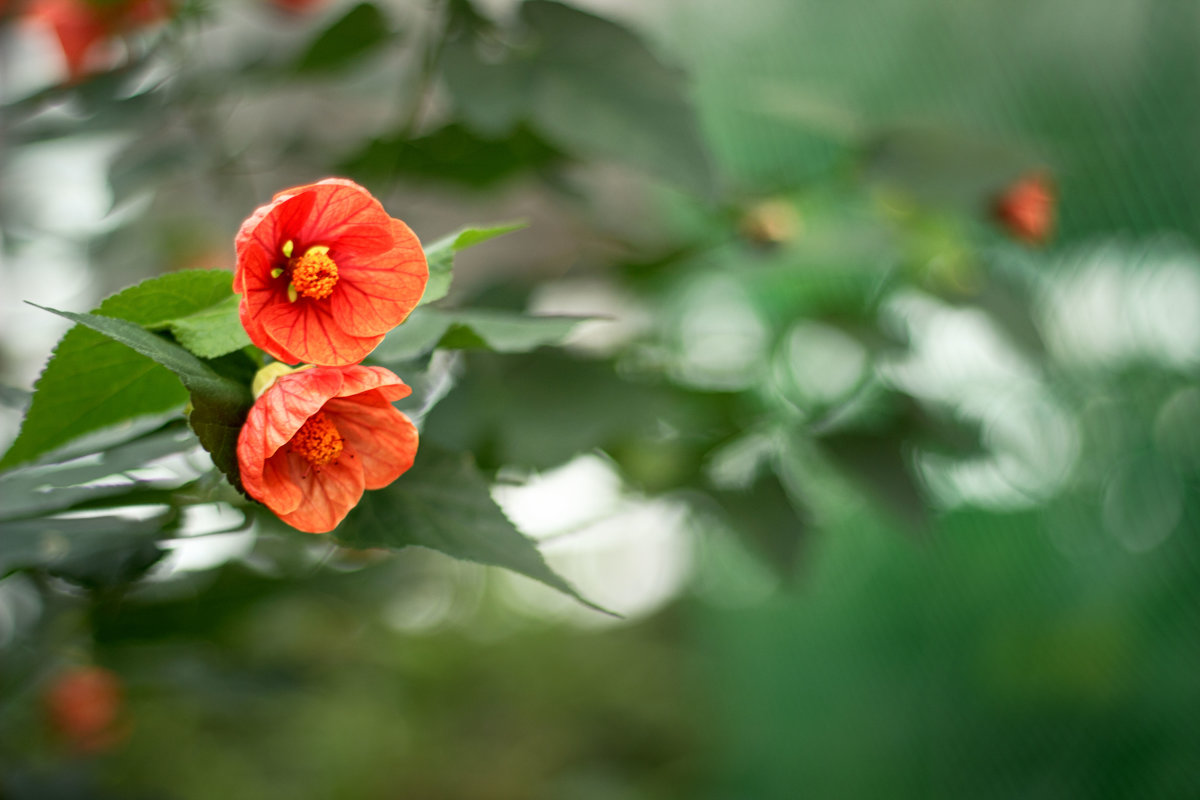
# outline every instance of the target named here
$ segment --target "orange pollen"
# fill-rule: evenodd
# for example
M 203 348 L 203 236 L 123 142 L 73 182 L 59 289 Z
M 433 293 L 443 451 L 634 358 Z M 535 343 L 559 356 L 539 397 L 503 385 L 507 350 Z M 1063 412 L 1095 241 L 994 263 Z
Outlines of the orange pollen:
M 289 259 L 288 266 L 291 276 L 291 282 L 299 294 L 314 300 L 324 299 L 331 295 L 338 280 L 338 270 L 336 264 L 323 248 L 313 247 L 300 256 Z
M 297 453 L 315 467 L 320 467 L 335 461 L 343 451 L 344 441 L 333 422 L 322 412 L 318 412 L 304 423 L 291 440 L 291 451 Z

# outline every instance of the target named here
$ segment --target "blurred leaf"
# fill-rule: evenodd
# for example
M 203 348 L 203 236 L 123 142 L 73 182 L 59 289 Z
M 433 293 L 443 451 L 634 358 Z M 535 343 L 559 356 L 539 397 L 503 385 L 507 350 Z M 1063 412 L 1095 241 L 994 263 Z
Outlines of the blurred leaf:
M 613 22 L 556 2 L 531 0 L 520 7 L 520 18 L 531 37 L 499 59 L 479 55 L 480 45 L 494 45 L 494 41 L 482 41 L 471 28 L 447 46 L 443 59 L 445 80 L 461 117 L 473 128 L 490 137 L 505 134 L 523 120 L 532 125 L 534 132 L 569 152 L 612 159 L 643 170 L 701 195 L 709 194 L 714 179 L 682 72 L 664 65 L 636 34 Z
M 360 3 L 331 25 L 316 38 L 298 62 L 298 70 L 305 71 L 335 70 L 345 66 L 380 46 L 391 36 L 387 19 L 373 3 Z
M 858 482 L 889 511 L 906 524 L 917 530 L 924 529 L 929 515 L 925 497 L 915 476 L 907 454 L 908 442 L 900 436 L 842 432 L 819 439 L 823 448 L 833 462 Z
M 65 334 L 35 386 L 35 395 L 18 437 L 0 462 L 1 469 L 28 461 L 83 434 L 105 428 L 126 420 L 183 406 L 188 395 L 174 375 L 151 360 L 84 326 L 76 326 Z M 228 274 L 196 270 L 173 273 L 143 282 L 101 302 L 97 314 L 141 324 L 159 323 L 204 309 L 228 296 L 230 289 Z
M 3 407 L 23 412 L 28 408 L 32 397 L 32 392 L 8 385 L 0 384 L 0 407 Z
M 424 249 L 429 269 L 429 280 L 420 304 L 432 303 L 444 297 L 448 292 L 452 281 L 454 257 L 455 253 L 499 236 L 525 228 L 529 224 L 521 220 L 487 227 L 465 227 L 438 240 Z
M 773 470 L 763 469 L 750 486 L 739 490 L 729 489 L 712 491 L 712 495 L 724 512 L 730 527 L 748 541 L 781 578 L 788 579 L 794 575 L 811 527 L 810 513 L 789 494 Z
M 103 451 L 96 457 L 78 459 L 71 463 L 19 468 L 0 474 L 0 519 L 11 519 L 69 508 L 81 502 L 128 493 L 143 484 L 122 482 L 92 483 L 102 479 L 144 466 L 155 460 L 194 447 L 194 440 L 184 431 L 177 429 L 154 433 Z
M 527 352 L 541 346 L 561 344 L 579 324 L 590 319 L 585 317 L 533 316 L 516 312 L 477 309 L 461 310 L 443 310 L 430 307 L 417 309 L 403 324 L 392 331 L 371 355 L 378 360 L 395 361 L 414 359 L 436 348 L 455 349 L 484 349 L 505 353 Z
M 451 449 L 472 451 L 486 468 L 507 464 L 545 470 L 563 463 L 579 453 L 608 446 L 631 437 L 651 436 L 660 431 L 660 420 L 676 415 L 684 419 L 689 435 L 701 435 L 707 419 L 700 413 L 700 421 L 689 418 L 687 405 L 661 387 L 620 379 L 608 363 L 580 360 L 549 348 L 531 353 L 499 357 L 485 353 L 470 354 L 460 382 L 441 400 L 425 420 L 422 441 L 434 441 Z
M 233 486 L 240 488 L 236 451 L 237 437 L 253 400 L 247 387 L 221 376 L 208 365 L 181 347 L 132 322 L 103 316 L 59 311 L 46 308 L 51 312 L 89 327 L 165 366 L 179 378 L 190 393 L 193 408 L 189 416 L 189 423 L 218 468 L 227 476 Z
M 683 74 L 659 61 L 638 36 L 613 22 L 555 2 L 532 0 L 521 5 L 521 19 L 532 28 L 542 45 L 536 63 L 535 83 L 529 95 L 530 117 L 540 129 L 568 148 L 613 158 L 666 179 L 703 196 L 712 189 L 711 167 L 695 114 L 687 98 L 687 89 Z
M 208 308 L 166 323 L 177 341 L 192 353 L 203 358 L 214 358 L 234 352 L 252 344 L 238 316 L 239 296 L 231 294 L 227 298 Z
M 533 316 L 502 311 L 482 310 L 465 310 L 445 313 L 452 323 L 439 343 L 439 347 L 452 349 L 481 348 L 503 353 L 522 353 L 547 345 L 561 344 L 581 322 L 588 321 L 588 317 L 544 316 Z
M 520 128 L 528 116 L 529 97 L 537 63 L 514 57 L 501 61 L 485 61 L 477 55 L 475 39 L 470 36 L 463 36 L 446 44 L 441 60 L 444 76 L 459 115 L 472 129 L 487 137 L 500 137 Z
M 130 550 L 145 552 L 143 548 L 157 538 L 164 526 L 176 513 L 170 509 L 166 509 L 145 520 L 117 515 L 7 521 L 0 537 L 0 575 L 22 568 L 39 567 L 69 571 L 88 561 L 95 561 L 97 569 L 105 559 L 114 558 L 119 562 L 127 561 Z
M 599 611 L 610 613 L 588 601 L 548 567 L 533 541 L 519 532 L 492 499 L 487 481 L 468 454 L 452 454 L 423 443 L 411 470 L 387 488 L 367 493 L 334 535 L 342 544 L 357 548 L 381 547 L 396 550 L 415 545 L 437 550 L 455 558 L 508 569 L 548 585 Z
M 523 125 L 508 133 L 491 137 L 480 136 L 460 124 L 452 123 L 415 140 L 406 134 L 372 140 L 361 150 L 343 162 L 339 171 L 363 181 L 389 181 L 402 177 L 454 182 L 477 188 L 484 188 L 523 172 L 537 171 L 563 161 L 564 154 Z

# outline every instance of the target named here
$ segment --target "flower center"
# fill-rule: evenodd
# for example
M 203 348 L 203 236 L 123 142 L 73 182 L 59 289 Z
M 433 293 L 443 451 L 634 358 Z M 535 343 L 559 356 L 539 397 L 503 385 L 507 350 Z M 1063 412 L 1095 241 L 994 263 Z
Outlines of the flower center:
M 336 460 L 343 451 L 344 441 L 333 422 L 322 412 L 317 412 L 304 423 L 291 440 L 291 450 L 305 459 L 315 467 L 323 466 Z
M 331 295 L 338 280 L 338 271 L 336 263 L 328 254 L 328 246 L 312 246 L 303 255 L 289 259 L 288 264 L 292 285 L 298 294 L 315 300 L 324 299 Z

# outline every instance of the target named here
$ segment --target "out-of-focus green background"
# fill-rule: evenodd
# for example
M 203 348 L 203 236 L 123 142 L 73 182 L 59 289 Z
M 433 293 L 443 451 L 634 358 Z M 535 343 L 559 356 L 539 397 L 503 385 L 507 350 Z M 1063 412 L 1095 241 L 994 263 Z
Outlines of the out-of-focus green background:
M 625 615 L 609 619 L 521 579 L 414 549 L 392 556 L 335 549 L 319 538 L 255 526 L 231 536 L 164 537 L 169 554 L 143 574 L 133 559 L 102 576 L 26 568 L 0 580 L 0 798 L 656 798 L 1193 797 L 1200 793 L 1200 251 L 1200 6 L 1188 3 L 1057 0 L 823 2 L 819 0 L 337 3 L 300 8 L 230 1 L 186 5 L 156 28 L 131 30 L 96 72 L 65 87 L 55 39 L 10 3 L 3 29 L 2 358 L 4 384 L 27 391 L 62 329 L 20 300 L 80 310 L 139 278 L 195 265 L 230 268 L 236 226 L 275 190 L 335 173 L 359 180 L 428 242 L 466 223 L 526 218 L 529 228 L 461 255 L 447 306 L 597 315 L 561 347 L 534 348 L 395 335 L 376 356 L 419 387 L 422 445 L 471 450 L 504 510 L 586 596 Z M 94 662 L 118 674 L 126 695 L 120 741 L 99 753 L 76 755 L 49 726 L 40 696 L 60 668 Z M 996 196 L 1033 171 L 1053 181 L 1057 228 L 1041 247 L 1020 242 L 991 215 Z M 6 389 L 5 442 L 15 436 L 22 394 Z

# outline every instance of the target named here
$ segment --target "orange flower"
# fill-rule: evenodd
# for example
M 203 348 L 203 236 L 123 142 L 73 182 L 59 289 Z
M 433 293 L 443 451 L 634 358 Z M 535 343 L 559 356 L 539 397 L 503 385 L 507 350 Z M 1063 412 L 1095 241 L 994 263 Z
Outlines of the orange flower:
M 100 44 L 131 30 L 151 24 L 169 16 L 171 6 L 164 0 L 116 0 L 110 3 L 99 0 L 33 0 L 28 8 L 27 17 L 50 28 L 58 39 L 65 59 L 70 80 L 74 82 L 86 74 L 99 56 Z
M 391 483 L 412 465 L 419 441 L 416 427 L 390 403 L 412 392 L 397 376 L 382 367 L 353 366 L 302 368 L 284 373 L 259 395 L 239 435 L 237 450 L 241 479 L 247 493 L 267 506 L 287 524 L 300 530 L 319 534 L 334 529 L 359 500 L 365 489 L 379 489 Z
M 993 215 L 1017 239 L 1035 245 L 1042 244 L 1050 238 L 1055 222 L 1055 194 L 1053 185 L 1047 174 L 1039 171 L 1026 174 L 1002 192 L 994 202 Z
M 94 752 L 106 749 L 119 742 L 127 732 L 127 727 L 118 722 L 123 703 L 123 693 L 119 679 L 114 673 L 100 667 L 86 666 L 72 668 L 56 677 L 49 687 L 44 698 L 49 720 L 57 732 L 79 752 Z
M 233 287 L 242 296 L 239 306 L 240 318 L 253 343 L 274 357 L 291 365 L 300 361 L 323 365 L 346 365 L 358 362 L 416 307 L 424 291 L 429 271 L 418 239 L 402 221 L 391 217 L 363 187 L 345 179 L 326 179 L 316 183 L 283 191 L 244 222 L 235 240 L 237 261 Z

